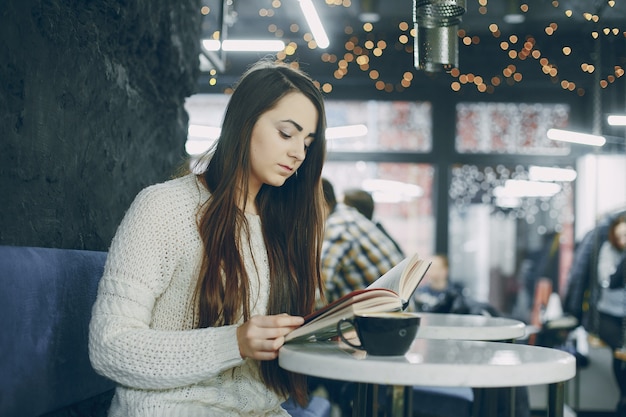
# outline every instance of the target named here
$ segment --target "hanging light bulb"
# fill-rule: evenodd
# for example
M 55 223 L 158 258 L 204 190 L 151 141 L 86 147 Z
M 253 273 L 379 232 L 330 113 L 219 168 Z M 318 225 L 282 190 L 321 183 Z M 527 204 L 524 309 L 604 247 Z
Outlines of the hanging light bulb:
M 416 34 L 414 48 L 414 68 L 428 72 L 450 71 L 458 66 L 458 39 L 457 35 L 458 25 L 466 9 L 465 0 L 413 0 L 413 18 Z

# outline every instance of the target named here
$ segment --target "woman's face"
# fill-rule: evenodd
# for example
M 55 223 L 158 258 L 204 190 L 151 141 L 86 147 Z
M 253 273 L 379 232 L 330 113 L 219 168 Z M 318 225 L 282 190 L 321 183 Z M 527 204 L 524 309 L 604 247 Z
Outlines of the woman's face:
M 287 95 L 280 99 L 275 107 L 262 114 L 253 127 L 250 146 L 251 171 L 249 188 L 251 193 L 256 193 L 264 183 L 273 186 L 282 186 L 287 179 L 296 172 L 306 157 L 306 150 L 314 139 L 318 118 L 317 108 L 303 93 L 295 92 Z
M 618 247 L 622 250 L 626 250 L 626 222 L 622 222 L 617 224 L 614 230 L 614 233 Z

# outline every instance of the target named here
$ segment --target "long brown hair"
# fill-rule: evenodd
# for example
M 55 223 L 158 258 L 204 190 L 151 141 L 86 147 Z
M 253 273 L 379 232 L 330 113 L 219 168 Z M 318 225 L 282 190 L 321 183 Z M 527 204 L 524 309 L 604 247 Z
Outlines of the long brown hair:
M 199 231 L 204 244 L 205 254 L 195 294 L 199 318 L 198 327 L 229 325 L 250 318 L 250 296 L 248 279 L 240 252 L 239 236 L 248 227 L 244 214 L 237 206 L 240 196 L 248 193 L 247 187 L 250 169 L 250 141 L 253 127 L 261 115 L 274 107 L 281 98 L 292 92 L 300 92 L 312 101 L 318 112 L 316 135 L 301 166 L 281 187 L 262 186 L 256 198 L 256 203 L 262 225 L 264 238 L 268 254 L 270 277 L 270 294 L 267 314 L 287 313 L 294 315 L 306 315 L 314 309 L 316 290 L 323 294 L 320 270 L 320 258 L 323 229 L 322 199 L 320 179 L 326 152 L 325 136 L 326 122 L 322 95 L 310 78 L 300 71 L 283 64 L 274 64 L 264 61 L 253 66 L 243 75 L 230 99 L 223 121 L 221 134 L 205 171 L 198 176 L 211 192 L 211 196 L 199 221 Z M 282 370 L 274 360 L 260 362 L 263 381 L 269 388 L 282 395 L 288 394 L 302 405 L 307 399 L 306 377 Z

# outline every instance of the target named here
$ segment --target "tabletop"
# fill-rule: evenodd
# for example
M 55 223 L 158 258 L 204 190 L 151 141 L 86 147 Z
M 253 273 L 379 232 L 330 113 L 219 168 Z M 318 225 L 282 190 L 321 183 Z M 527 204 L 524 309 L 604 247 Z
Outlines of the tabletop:
M 362 351 L 353 349 L 338 341 L 285 344 L 280 350 L 279 365 L 286 370 L 324 378 L 385 385 L 463 386 L 476 388 L 521 386 L 557 383 L 574 378 L 576 371 L 575 357 L 564 351 L 541 347 L 501 342 L 425 339 L 418 336 L 405 356 L 371 356 Z
M 526 325 L 522 321 L 501 317 L 494 317 L 478 315 L 454 314 L 432 313 L 413 313 L 421 317 L 420 325 L 417 335 L 418 338 L 438 339 L 451 339 L 468 340 L 499 341 L 512 340 L 524 337 L 526 334 Z

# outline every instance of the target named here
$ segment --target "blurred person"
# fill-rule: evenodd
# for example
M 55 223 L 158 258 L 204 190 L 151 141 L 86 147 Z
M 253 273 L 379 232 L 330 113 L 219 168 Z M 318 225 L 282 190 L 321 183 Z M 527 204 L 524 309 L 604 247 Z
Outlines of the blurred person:
M 286 65 L 263 61 L 251 67 L 240 79 L 228 103 L 219 140 L 203 157 L 202 172 L 188 174 L 141 190 L 128 210 L 113 239 L 90 322 L 89 351 L 94 370 L 118 383 L 108 416 L 290 416 L 281 405 L 289 397 L 304 406 L 309 395 L 305 376 L 285 371 L 278 366 L 277 355 L 286 334 L 303 323 L 303 316 L 313 311 L 317 292 L 322 290 L 320 259 L 324 222 L 320 179 L 325 153 L 325 116 L 322 95 L 308 75 Z
M 462 298 L 461 288 L 450 284 L 449 279 L 449 263 L 447 257 L 441 254 L 433 256 L 431 265 L 425 276 L 424 280 L 415 292 L 413 300 L 413 306 L 416 311 L 427 312 L 450 312 L 453 310 L 459 310 L 458 306 L 453 307 L 454 302 Z
M 474 300 L 466 294 L 464 287 L 460 284 L 451 281 L 449 275 L 449 261 L 447 256 L 443 254 L 437 254 L 432 257 L 431 266 L 427 272 L 423 282 L 418 286 L 412 301 L 412 310 L 420 312 L 463 314 L 475 314 L 493 316 L 499 316 L 501 315 L 492 305 Z
M 382 223 L 374 219 L 374 215 L 375 203 L 372 194 L 362 189 L 352 188 L 344 191 L 344 196 L 343 200 L 344 204 L 355 208 L 363 215 L 370 220 L 374 222 L 377 227 L 393 242 L 399 252 L 404 255 L 404 253 L 397 241 L 389 234 L 382 224 Z
M 322 275 L 324 280 L 326 298 L 328 302 L 332 302 L 354 290 L 363 289 L 404 259 L 403 255 L 396 247 L 393 241 L 372 222 L 352 207 L 337 202 L 333 186 L 327 179 L 323 178 L 322 183 L 324 198 L 326 203 L 327 213 L 322 249 Z
M 418 286 L 412 301 L 412 311 L 445 314 L 471 314 L 498 317 L 503 315 L 496 308 L 487 303 L 474 300 L 465 294 L 463 286 L 451 281 L 449 274 L 449 261 L 447 255 L 440 253 L 433 256 L 431 265 L 422 283 Z M 515 417 L 530 417 L 530 405 L 528 387 L 515 387 Z M 497 390 L 497 416 L 510 416 L 510 408 L 508 404 L 508 393 L 504 390 Z M 480 405 L 481 410 L 489 408 L 488 397 L 484 397 L 484 390 L 474 390 L 475 402 Z
M 616 416 L 626 417 L 626 349 L 623 330 L 626 318 L 626 291 L 623 274 L 616 273 L 618 268 L 624 261 L 626 250 L 626 216 L 622 215 L 614 219 L 610 224 L 607 239 L 600 248 L 598 257 L 597 274 L 598 282 L 601 288 L 597 306 L 599 321 L 598 336 L 613 350 L 612 368 L 615 379 L 620 392 L 620 399 L 616 407 Z

